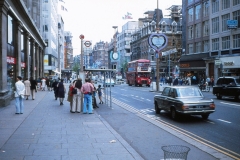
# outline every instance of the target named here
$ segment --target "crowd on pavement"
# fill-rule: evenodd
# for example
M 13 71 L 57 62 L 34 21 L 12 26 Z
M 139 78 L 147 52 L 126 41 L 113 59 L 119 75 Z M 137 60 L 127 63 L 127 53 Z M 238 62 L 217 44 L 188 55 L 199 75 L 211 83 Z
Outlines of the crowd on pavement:
M 82 80 L 83 79 L 79 78 L 70 82 L 68 92 L 66 95 L 66 87 L 64 83 L 64 79 L 54 79 L 45 77 L 41 79 L 39 77 L 36 81 L 33 77 L 27 78 L 23 81 L 21 76 L 17 76 L 14 94 L 15 92 L 15 98 L 16 114 L 23 114 L 24 110 L 24 105 L 23 101 L 24 99 L 29 100 L 31 96 L 34 101 L 36 97 L 36 93 L 39 91 L 53 91 L 55 100 L 59 99 L 60 105 L 64 105 L 63 103 L 65 96 L 67 96 L 67 100 L 70 104 L 70 112 L 73 113 L 79 113 L 83 112 L 83 114 L 93 114 L 93 108 L 99 108 L 96 101 L 96 94 L 98 94 L 99 99 L 100 103 L 98 104 L 103 104 L 102 97 L 102 89 L 100 84 L 97 89 L 94 85 L 94 83 L 90 78 L 86 78 L 84 84 L 82 84 Z

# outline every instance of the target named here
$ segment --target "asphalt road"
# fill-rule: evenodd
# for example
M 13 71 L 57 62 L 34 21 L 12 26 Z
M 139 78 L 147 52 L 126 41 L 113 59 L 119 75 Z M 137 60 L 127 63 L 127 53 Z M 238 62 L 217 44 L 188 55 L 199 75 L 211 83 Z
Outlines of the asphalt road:
M 193 138 L 201 141 L 209 145 L 229 154 L 236 156 L 240 158 L 240 146 L 239 148 L 240 140 L 240 135 L 239 137 L 240 129 L 240 124 L 239 126 L 240 118 L 240 103 L 232 100 L 227 99 L 219 100 L 210 92 L 203 92 L 204 96 L 214 99 L 216 106 L 216 112 L 210 115 L 208 120 L 204 120 L 199 116 L 184 117 L 177 121 L 173 121 L 168 114 L 162 111 L 160 115 L 155 114 L 153 102 L 153 96 L 161 93 L 154 92 L 150 92 L 151 88 L 147 87 L 141 87 L 129 86 L 125 84 L 123 85 L 117 85 L 111 88 L 111 92 L 112 98 L 114 103 L 120 105 L 124 105 L 130 108 L 132 108 L 148 116 L 155 117 L 159 121 L 167 125 L 176 129 L 181 132 L 185 133 L 189 135 Z

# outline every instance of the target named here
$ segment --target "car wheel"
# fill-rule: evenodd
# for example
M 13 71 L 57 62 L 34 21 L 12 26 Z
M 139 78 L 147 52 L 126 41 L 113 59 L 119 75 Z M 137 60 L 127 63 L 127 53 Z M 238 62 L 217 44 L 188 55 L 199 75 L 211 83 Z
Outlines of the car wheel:
M 222 99 L 222 97 L 218 92 L 217 95 L 217 99 Z
M 240 95 L 236 95 L 235 98 L 235 100 L 240 101 Z
M 161 111 L 158 107 L 158 105 L 156 101 L 155 104 L 155 112 L 156 114 L 160 114 L 160 110 Z
M 202 117 L 202 119 L 208 119 L 209 115 L 210 114 L 205 114 L 201 115 Z
M 114 87 L 114 85 L 111 86 Z
M 177 113 L 175 108 L 171 108 L 171 118 L 175 120 L 177 119 Z

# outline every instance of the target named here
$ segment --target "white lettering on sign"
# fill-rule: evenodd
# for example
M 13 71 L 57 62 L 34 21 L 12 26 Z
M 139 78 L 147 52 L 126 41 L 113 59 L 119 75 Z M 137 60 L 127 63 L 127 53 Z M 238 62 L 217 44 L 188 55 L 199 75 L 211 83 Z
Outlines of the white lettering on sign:
M 224 62 L 224 65 L 229 66 L 230 66 L 234 65 L 234 61 L 229 61 L 231 62 Z
M 7 63 L 12 64 L 16 64 L 15 58 L 13 57 L 11 57 L 7 56 Z

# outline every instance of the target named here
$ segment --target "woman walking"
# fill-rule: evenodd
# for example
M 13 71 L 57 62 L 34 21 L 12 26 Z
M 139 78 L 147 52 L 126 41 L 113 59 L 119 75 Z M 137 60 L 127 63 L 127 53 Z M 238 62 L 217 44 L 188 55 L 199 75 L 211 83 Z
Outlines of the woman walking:
M 60 101 L 60 105 L 63 105 L 63 101 L 65 97 L 65 93 L 66 89 L 63 83 L 63 79 L 61 79 L 61 80 L 58 84 L 58 96 Z
M 30 77 L 30 82 L 31 86 L 30 87 L 32 99 L 33 101 L 35 98 L 35 92 L 37 92 L 36 85 L 37 87 L 37 81 L 32 78 L 34 77 Z
M 82 106 L 81 105 L 81 92 L 80 90 L 82 86 L 82 80 L 83 79 L 79 78 L 75 81 L 74 80 L 73 86 L 73 90 L 75 89 L 78 91 L 74 94 L 73 95 L 73 103 L 71 112 L 73 113 L 76 112 L 80 113 L 81 111 Z
M 30 88 L 31 84 L 29 80 L 28 79 L 27 77 L 24 82 L 25 90 L 25 94 L 24 95 L 26 96 L 26 100 L 28 100 L 28 98 L 30 95 Z

